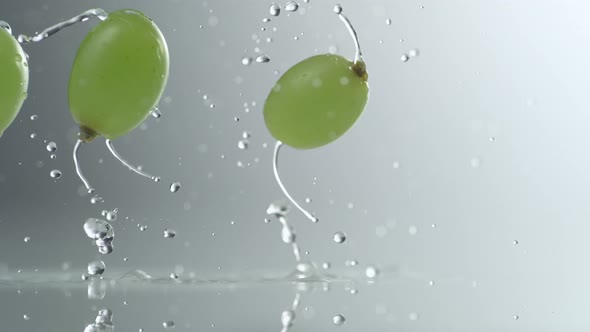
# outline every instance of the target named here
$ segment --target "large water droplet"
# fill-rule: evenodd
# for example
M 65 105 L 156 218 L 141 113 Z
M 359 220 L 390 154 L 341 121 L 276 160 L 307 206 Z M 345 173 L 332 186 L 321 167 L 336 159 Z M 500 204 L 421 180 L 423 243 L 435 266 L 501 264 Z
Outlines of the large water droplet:
M 259 63 L 266 63 L 270 62 L 270 57 L 269 57 L 266 55 L 260 55 L 256 58 L 256 62 Z
M 62 175 L 61 171 L 56 169 L 55 169 L 50 172 L 50 176 L 55 179 L 59 179 Z
M 46 150 L 49 152 L 55 152 L 57 150 L 57 146 L 55 142 L 49 142 L 46 147 Z
M 343 315 L 339 314 L 333 317 L 333 324 L 338 325 L 342 325 L 344 324 L 346 319 L 345 318 Z
M 337 14 L 341 14 L 343 10 L 342 6 L 338 4 L 333 7 L 333 11 Z
M 340 231 L 335 233 L 333 238 L 335 243 L 344 243 L 346 239 L 346 234 L 343 232 Z
M 297 11 L 299 7 L 298 3 L 294 1 L 291 1 L 286 4 L 285 9 L 286 11 L 293 12 Z
M 180 182 L 173 182 L 170 186 L 170 192 L 174 193 L 178 192 L 181 186 Z
M 270 7 L 269 11 L 271 16 L 279 16 L 280 12 L 280 6 L 278 4 L 274 3 L 270 6 Z
M 169 321 L 163 322 L 163 324 L 162 324 L 164 328 L 173 328 L 175 326 L 175 322 L 171 320 Z
M 88 264 L 87 270 L 89 275 L 94 276 L 102 275 L 105 271 L 106 267 L 103 261 L 93 261 Z

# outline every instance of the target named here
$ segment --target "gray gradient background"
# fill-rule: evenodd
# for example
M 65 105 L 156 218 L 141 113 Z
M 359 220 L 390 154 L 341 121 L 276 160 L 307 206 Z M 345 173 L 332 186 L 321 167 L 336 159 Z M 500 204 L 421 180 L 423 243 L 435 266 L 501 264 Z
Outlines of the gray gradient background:
M 283 150 L 281 161 L 283 180 L 296 198 L 314 200 L 308 206 L 321 220 L 313 225 L 294 210 L 290 216 L 309 259 L 343 268 L 345 259 L 358 259 L 360 269 L 369 264 L 412 271 L 391 282 L 362 287 L 357 298 L 339 289 L 327 295 L 312 292 L 318 315 L 295 326 L 294 331 L 323 331 L 337 328 L 330 323 L 334 313 L 346 312 L 350 319 L 340 330 L 462 331 L 472 329 L 495 331 L 584 331 L 590 327 L 587 315 L 589 300 L 587 257 L 590 183 L 588 144 L 590 140 L 587 92 L 590 50 L 585 44 L 590 34 L 588 1 L 477 1 L 472 0 L 339 1 L 357 29 L 370 74 L 370 101 L 362 117 L 346 135 L 328 146 L 309 151 Z M 0 271 L 58 271 L 63 262 L 70 262 L 73 275 L 83 272 L 87 262 L 99 256 L 81 229 L 86 217 L 100 217 L 100 210 L 119 208 L 114 253 L 103 259 L 109 268 L 173 271 L 176 265 L 203 275 L 241 274 L 246 271 L 289 270 L 292 266 L 291 250 L 280 241 L 278 224 L 264 224 L 266 206 L 282 196 L 271 174 L 272 140 L 263 124 L 262 107 L 266 94 L 280 73 L 309 55 L 334 51 L 352 58 L 354 48 L 346 29 L 332 12 L 333 2 L 312 0 L 290 16 L 284 13 L 265 24 L 270 1 L 95 1 L 4 1 L 0 6 L 0 18 L 12 24 L 13 32 L 30 34 L 90 8 L 100 7 L 108 11 L 128 7 L 140 9 L 153 18 L 166 36 L 171 56 L 170 79 L 161 105 L 162 119 L 148 118 L 142 128 L 114 142 L 123 156 L 164 179 L 158 185 L 134 175 L 110 157 L 102 139 L 83 147 L 80 158 L 85 173 L 106 202 L 95 206 L 79 195 L 80 187 L 70 156 L 77 132 L 67 108 L 67 82 L 75 51 L 91 24 L 74 26 L 41 43 L 24 47 L 30 56 L 31 80 L 28 98 L 17 120 L 0 139 Z M 116 331 L 138 331 L 136 314 L 145 318 L 147 331 L 162 331 L 161 322 L 175 315 L 200 321 L 200 330 L 278 331 L 280 311 L 289 306 L 293 289 L 274 285 L 215 295 L 218 291 L 194 293 L 175 290 L 114 293 L 104 304 L 86 300 L 85 286 L 64 293 L 0 290 L 1 319 L 11 331 L 79 331 L 96 316 L 93 306 L 122 307 L 123 297 L 144 304 L 120 313 Z M 245 55 L 256 56 L 255 47 L 271 57 L 270 63 L 243 66 L 240 59 Z M 251 131 L 250 149 L 243 151 L 236 147 L 243 131 Z M 44 140 L 57 142 L 57 160 L 50 159 Z M 334 231 L 346 231 L 349 239 L 340 245 L 331 241 Z M 399 57 L 415 47 L 420 55 L 403 64 Z M 176 179 L 183 184 L 179 193 L 171 194 L 167 186 Z M 163 238 L 163 229 L 174 228 L 179 234 L 172 240 Z M 194 330 L 199 324 L 177 323 L 177 330 Z M 56 182 L 48 174 L 58 168 L 64 175 Z M 417 322 L 407 319 L 411 311 L 420 314 Z M 32 321 L 23 321 L 23 312 L 32 312 Z M 150 226 L 140 233 L 137 223 Z M 252 165 L 240 169 L 238 161 Z

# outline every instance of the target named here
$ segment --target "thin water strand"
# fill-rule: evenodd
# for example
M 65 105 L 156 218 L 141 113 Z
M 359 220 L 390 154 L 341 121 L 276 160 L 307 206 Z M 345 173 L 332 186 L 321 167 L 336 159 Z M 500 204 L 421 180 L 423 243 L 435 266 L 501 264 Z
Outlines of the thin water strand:
M 299 247 L 296 241 L 296 236 L 293 228 L 289 224 L 285 217 L 282 216 L 278 218 L 283 228 L 282 231 L 282 237 L 284 242 L 291 244 L 294 256 L 297 263 L 301 262 L 301 257 Z
M 85 143 L 81 140 L 77 140 L 73 150 L 73 158 L 75 166 L 76 172 L 78 176 L 85 186 L 88 192 L 89 193 L 95 192 L 94 191 L 94 190 L 90 185 L 88 181 L 83 174 L 79 165 L 78 154 L 78 152 L 82 143 Z
M 294 322 L 296 316 L 295 313 L 299 306 L 301 297 L 301 293 L 297 292 L 293 300 L 290 310 L 286 310 L 282 312 L 281 317 L 281 321 L 283 326 L 281 330 L 281 332 L 286 332 L 293 326 Z
M 283 145 L 282 141 L 277 141 L 274 151 L 273 162 L 273 170 L 276 181 L 286 197 L 309 219 L 313 222 L 317 222 L 318 218 L 314 216 L 309 212 L 300 206 L 291 196 L 286 189 L 282 182 L 278 172 L 278 159 L 280 150 Z
M 150 179 L 154 181 L 158 181 L 159 177 L 153 176 L 144 172 L 133 166 L 119 155 L 117 151 L 115 149 L 111 140 L 110 139 L 106 139 L 106 144 L 109 150 L 113 156 L 129 169 L 137 174 Z
M 6 29 L 9 33 L 10 34 L 12 35 L 12 30 L 10 25 L 6 22 L 2 20 L 0 20 L 0 28 L 2 28 Z
M 345 25 L 350 34 L 353 39 L 355 46 L 355 55 L 354 62 L 355 64 L 361 61 L 362 61 L 362 53 L 359 41 L 356 30 L 355 30 L 350 21 L 343 13 L 342 15 L 342 8 L 340 7 L 339 6 L 340 10 L 335 10 L 341 20 Z
M 91 9 L 84 12 L 77 16 L 65 21 L 63 21 L 48 28 L 39 33 L 37 33 L 32 37 L 22 34 L 17 37 L 18 42 L 24 44 L 34 42 L 39 42 L 57 33 L 63 29 L 75 24 L 86 21 L 91 18 L 96 17 L 102 21 L 103 21 L 108 17 L 108 13 L 100 8 Z

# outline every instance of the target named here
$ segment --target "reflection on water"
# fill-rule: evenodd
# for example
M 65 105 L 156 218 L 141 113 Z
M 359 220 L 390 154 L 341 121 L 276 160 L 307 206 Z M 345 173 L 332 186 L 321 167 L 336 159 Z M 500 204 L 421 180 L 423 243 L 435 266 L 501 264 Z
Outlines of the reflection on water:
M 220 276 L 210 277 L 193 274 L 171 278 L 161 271 L 154 275 L 142 270 L 136 270 L 124 272 L 110 271 L 107 276 L 95 276 L 85 280 L 78 274 L 59 272 L 0 271 L 0 295 L 5 303 L 14 304 L 0 313 L 0 319 L 20 331 L 73 331 L 96 332 L 129 331 L 156 331 L 164 329 L 191 330 L 205 326 L 212 330 L 262 330 L 287 332 L 293 330 L 321 330 L 327 326 L 347 325 L 349 316 L 355 317 L 349 307 L 353 302 L 359 301 L 351 297 L 363 293 L 356 290 L 372 285 L 360 269 L 326 273 L 310 263 L 301 263 L 293 272 L 259 273 L 248 275 Z M 418 279 L 396 268 L 385 268 L 380 280 L 385 285 L 402 280 L 410 281 Z M 314 324 L 316 317 L 322 320 Z M 337 299 L 343 296 L 349 300 Z M 59 319 L 65 315 L 68 319 Z

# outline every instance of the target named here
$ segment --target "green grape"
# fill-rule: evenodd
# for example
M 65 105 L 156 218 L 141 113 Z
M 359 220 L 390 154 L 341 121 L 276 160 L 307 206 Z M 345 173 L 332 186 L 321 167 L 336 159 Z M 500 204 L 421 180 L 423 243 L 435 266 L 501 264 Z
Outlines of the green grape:
M 7 29 L 0 27 L 0 137 L 3 133 L 13 121 L 20 110 L 22 105 L 26 98 L 29 78 L 29 71 L 26 56 L 22 48 L 15 38 L 11 35 Z
M 274 138 L 294 148 L 301 149 L 310 149 L 325 145 L 337 139 L 352 127 L 361 114 L 367 102 L 369 90 L 364 62 L 354 63 L 339 55 L 324 54 L 311 57 L 300 62 L 285 72 L 275 85 L 266 100 L 264 107 L 264 117 L 267 128 Z
M 70 110 L 74 119 L 80 126 L 80 140 L 89 141 L 99 135 L 109 139 L 114 139 L 128 133 L 138 126 L 158 103 L 167 82 L 169 67 L 169 57 L 167 44 L 160 30 L 147 16 L 135 10 L 120 10 L 109 14 L 107 18 L 91 30 L 82 43 L 75 58 L 69 82 L 69 100 Z

